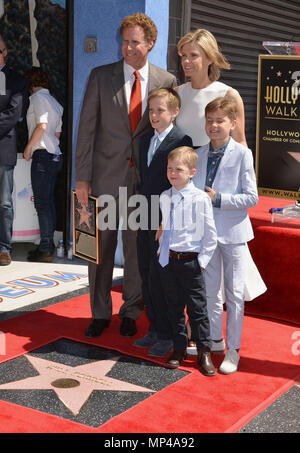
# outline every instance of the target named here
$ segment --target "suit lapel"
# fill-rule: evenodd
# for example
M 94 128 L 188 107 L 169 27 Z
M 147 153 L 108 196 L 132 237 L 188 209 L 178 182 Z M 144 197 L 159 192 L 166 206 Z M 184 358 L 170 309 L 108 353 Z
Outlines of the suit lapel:
M 234 148 L 234 143 L 231 137 L 230 140 L 227 146 L 218 168 L 216 174 L 212 188 L 213 186 L 214 188 L 214 184 L 218 182 L 218 179 L 224 166 L 225 166 L 230 156 L 231 152 Z
M 196 186 L 202 190 L 205 190 L 205 183 L 206 179 L 207 167 L 208 155 L 209 145 L 205 145 L 202 149 L 200 154 L 198 154 L 199 158 L 198 164 L 197 167 L 197 172 L 194 178 L 196 182 L 197 180 Z
M 126 98 L 124 84 L 125 84 L 123 66 L 123 60 L 117 61 L 113 68 L 112 77 L 112 82 L 113 94 L 117 100 L 119 104 L 120 110 L 120 114 L 125 122 L 128 129 L 131 131 L 130 121 L 129 118 Z

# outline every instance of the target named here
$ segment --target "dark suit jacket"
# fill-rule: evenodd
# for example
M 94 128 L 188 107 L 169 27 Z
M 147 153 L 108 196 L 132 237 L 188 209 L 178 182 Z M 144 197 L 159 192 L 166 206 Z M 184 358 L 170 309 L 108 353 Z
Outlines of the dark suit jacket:
M 96 196 L 103 194 L 108 194 L 118 197 L 119 187 L 126 186 L 126 180 L 128 172 L 130 158 L 133 158 L 137 182 L 139 174 L 138 170 L 139 164 L 139 143 L 141 135 L 150 130 L 148 107 L 132 136 L 125 94 L 124 85 L 123 59 L 118 62 L 94 68 L 91 72 L 84 98 L 80 119 L 78 131 L 75 166 L 76 172 L 76 181 L 91 181 L 92 193 Z M 176 82 L 175 77 L 166 71 L 149 63 L 149 92 L 157 88 L 174 86 Z
M 148 168 L 147 157 L 150 142 L 154 132 L 146 134 L 141 138 L 140 147 L 140 177 L 141 181 L 139 191 L 142 195 L 159 195 L 170 187 L 170 184 L 167 178 L 167 170 L 168 154 L 174 149 L 181 146 L 193 146 L 192 140 L 189 136 L 184 134 L 175 124 L 174 126 L 157 149 Z
M 174 149 L 180 146 L 193 146 L 191 138 L 183 133 L 177 126 L 174 126 L 157 149 L 148 168 L 147 159 L 148 151 L 151 139 L 154 133 L 154 131 L 143 136 L 140 143 L 140 180 L 139 193 L 146 196 L 148 200 L 148 226 L 151 231 L 153 211 L 151 209 L 151 202 L 152 204 L 151 195 L 159 195 L 170 187 L 170 184 L 167 178 L 167 170 L 168 154 Z M 161 220 L 159 210 L 159 221 Z M 157 209 L 159 208 L 159 204 L 157 204 Z
M 24 78 L 5 66 L 2 70 L 6 77 L 6 87 L 5 94 L 0 96 L 0 166 L 15 166 L 17 158 L 17 135 L 16 126 L 20 117 L 24 116 L 28 107 L 29 102 L 28 97 L 28 81 Z

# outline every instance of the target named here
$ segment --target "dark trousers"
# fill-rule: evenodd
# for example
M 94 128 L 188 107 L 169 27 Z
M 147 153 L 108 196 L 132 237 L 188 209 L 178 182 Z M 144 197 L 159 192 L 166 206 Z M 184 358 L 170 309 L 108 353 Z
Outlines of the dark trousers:
M 35 208 L 37 212 L 39 222 L 40 234 L 40 240 L 39 249 L 42 251 L 50 251 L 54 248 L 53 237 L 56 225 L 56 211 L 54 197 L 55 186 L 57 175 L 61 168 L 62 164 L 61 156 L 56 157 L 55 155 L 48 153 L 44 148 L 34 151 L 32 158 L 31 173 L 32 190 L 33 190 Z M 56 161 L 55 162 L 55 158 L 60 160 Z
M 164 291 L 161 282 L 159 268 L 161 267 L 158 262 L 157 255 L 158 244 L 155 240 L 156 231 L 152 230 L 138 230 L 137 245 L 139 269 L 142 281 L 142 292 L 147 314 L 150 321 L 150 331 L 156 332 L 159 340 L 170 340 L 172 337 L 172 333 L 171 326 L 168 319 L 167 312 L 167 303 Z
M 0 166 L 0 252 L 5 252 L 10 253 L 12 248 L 11 246 L 13 223 L 13 216 L 14 218 L 12 197 L 13 187 L 13 180 L 14 166 Z
M 185 260 L 178 260 L 170 258 L 168 265 L 164 267 L 160 267 L 161 280 L 167 297 L 168 315 L 172 328 L 174 346 L 174 350 L 184 352 L 188 343 L 188 335 L 186 325 L 185 307 L 186 308 L 193 334 L 193 338 L 196 343 L 198 349 L 204 347 L 210 347 L 210 327 L 207 309 L 205 285 L 204 277 L 199 265 L 198 259 L 194 258 Z

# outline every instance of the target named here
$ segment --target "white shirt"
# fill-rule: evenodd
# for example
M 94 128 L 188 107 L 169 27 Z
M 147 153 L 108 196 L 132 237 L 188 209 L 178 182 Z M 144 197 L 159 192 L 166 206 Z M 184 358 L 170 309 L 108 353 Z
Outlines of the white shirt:
M 142 104 L 142 116 L 145 111 L 147 107 L 147 103 L 149 87 L 149 65 L 148 61 L 142 68 L 138 70 L 140 77 L 141 86 Z M 131 92 L 135 79 L 134 73 L 136 70 L 131 66 L 127 64 L 124 59 L 123 65 L 124 77 L 125 85 L 124 85 L 127 104 L 128 112 L 129 114 L 130 100 Z
M 45 149 L 52 154 L 61 154 L 59 147 L 59 140 L 55 135 L 56 132 L 61 132 L 62 128 L 62 121 L 63 107 L 57 102 L 53 96 L 51 96 L 48 89 L 43 88 L 34 93 L 30 97 L 30 104 L 27 113 L 27 118 L 28 134 L 30 139 L 37 124 L 42 123 L 48 124 L 47 125 L 46 129 L 40 141 L 33 146 L 33 152 L 37 149 Z
M 167 128 L 160 134 L 155 130 L 153 137 L 151 139 L 148 151 L 148 166 L 149 166 L 154 156 L 156 151 L 166 137 L 172 129 L 173 127 L 173 123 L 171 123 L 168 128 Z M 154 144 L 157 139 L 158 141 L 157 145 L 155 148 L 154 152 L 153 153 Z
M 206 267 L 212 256 L 217 244 L 217 237 L 211 201 L 208 195 L 203 191 L 195 187 L 192 181 L 187 186 L 179 191 L 174 187 L 172 187 L 160 195 L 160 205 L 162 213 L 162 222 L 163 230 L 170 228 L 169 222 L 171 202 L 174 203 L 174 230 L 173 228 L 170 244 L 170 249 L 179 252 L 198 252 L 198 259 L 200 267 Z M 161 235 L 160 242 L 163 238 Z

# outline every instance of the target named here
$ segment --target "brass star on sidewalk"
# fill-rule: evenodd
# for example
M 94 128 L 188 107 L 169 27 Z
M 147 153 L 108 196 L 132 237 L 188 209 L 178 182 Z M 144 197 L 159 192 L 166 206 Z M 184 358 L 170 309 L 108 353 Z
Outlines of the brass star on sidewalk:
M 0 385 L 0 390 L 29 390 L 41 390 L 52 389 L 65 406 L 76 416 L 79 412 L 94 390 L 124 391 L 141 392 L 156 392 L 153 390 L 106 376 L 120 358 L 120 356 L 113 357 L 109 360 L 102 360 L 74 367 L 24 354 L 25 356 L 36 370 L 40 373 L 38 376 L 31 377 L 24 379 Z

